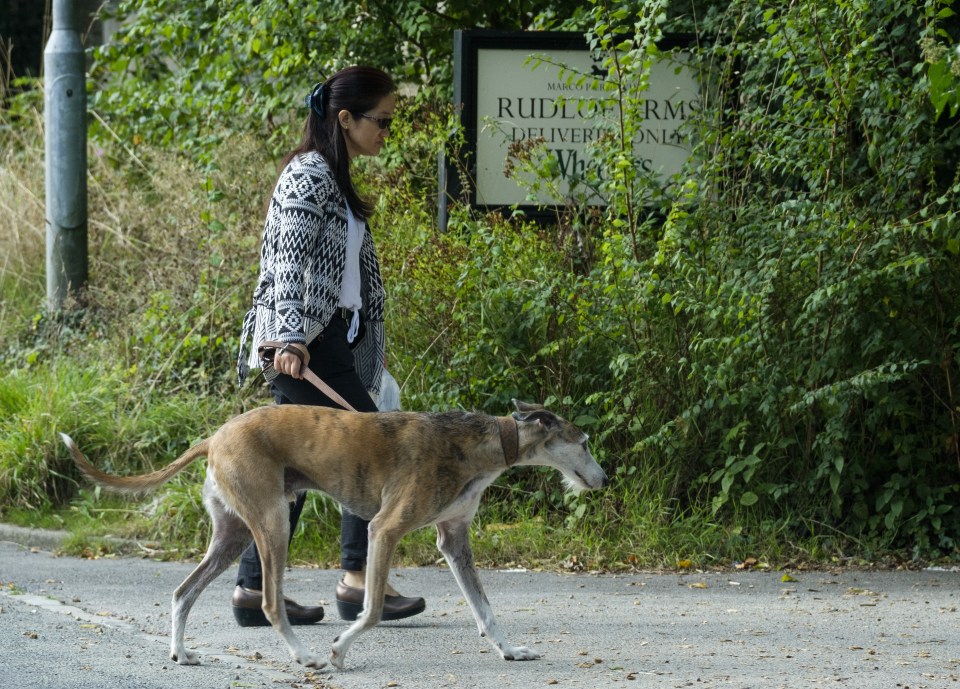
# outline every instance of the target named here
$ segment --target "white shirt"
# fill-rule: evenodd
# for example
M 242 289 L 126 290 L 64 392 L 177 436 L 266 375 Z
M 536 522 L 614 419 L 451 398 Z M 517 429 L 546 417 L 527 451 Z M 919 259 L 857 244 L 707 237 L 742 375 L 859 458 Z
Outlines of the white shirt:
M 353 342 L 359 328 L 359 311 L 362 307 L 360 261 L 360 253 L 364 229 L 364 224 L 360 222 L 348 204 L 347 209 L 347 219 L 348 223 L 345 259 L 339 306 L 354 311 L 347 337 L 349 343 Z

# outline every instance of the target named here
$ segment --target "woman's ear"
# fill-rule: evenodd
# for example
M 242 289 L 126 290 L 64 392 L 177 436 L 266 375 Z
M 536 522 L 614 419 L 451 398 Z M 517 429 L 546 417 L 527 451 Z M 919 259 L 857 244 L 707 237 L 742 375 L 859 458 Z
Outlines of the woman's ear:
M 343 129 L 347 130 L 352 122 L 352 115 L 348 110 L 344 109 L 339 111 L 337 117 L 340 125 Z

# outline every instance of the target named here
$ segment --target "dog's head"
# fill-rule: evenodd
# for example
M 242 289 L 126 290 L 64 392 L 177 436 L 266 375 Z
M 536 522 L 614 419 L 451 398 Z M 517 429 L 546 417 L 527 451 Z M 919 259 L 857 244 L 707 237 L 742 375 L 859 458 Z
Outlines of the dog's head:
M 513 413 L 520 436 L 520 464 L 551 466 L 560 471 L 571 489 L 578 491 L 596 489 L 606 486 L 608 482 L 606 474 L 590 453 L 588 445 L 588 436 L 572 424 L 542 406 L 529 404 L 514 400 L 517 411 Z

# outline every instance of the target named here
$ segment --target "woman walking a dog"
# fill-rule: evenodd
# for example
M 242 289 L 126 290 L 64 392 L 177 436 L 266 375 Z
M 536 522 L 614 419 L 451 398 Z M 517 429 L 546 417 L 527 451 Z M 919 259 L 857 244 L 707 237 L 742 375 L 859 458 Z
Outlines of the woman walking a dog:
M 286 156 L 269 205 L 263 233 L 259 279 L 253 295 L 253 306 L 244 319 L 237 372 L 242 383 L 250 367 L 261 368 L 277 403 L 340 406 L 302 377 L 305 365 L 360 413 L 378 411 L 371 395 L 379 393 L 384 371 L 384 290 L 372 236 L 367 224 L 374 206 L 356 192 L 351 175 L 351 161 L 359 156 L 378 156 L 385 142 L 396 105 L 395 86 L 388 74 L 369 67 L 349 67 L 318 84 L 306 95 L 309 111 L 301 144 Z M 344 509 L 341 522 L 341 568 L 345 571 L 336 589 L 338 611 L 342 619 L 354 620 L 362 610 L 368 523 Z M 262 573 L 255 543 L 242 554 L 232 605 L 240 626 L 268 626 L 261 609 Z M 424 611 L 424 599 L 402 597 L 388 584 L 383 620 L 402 619 Z M 323 618 L 323 607 L 303 606 L 286 599 L 287 616 L 292 624 L 311 624 Z M 271 362 L 260 360 L 257 348 L 264 342 L 281 343 Z M 300 494 L 290 510 L 291 538 L 303 507 L 305 495 Z

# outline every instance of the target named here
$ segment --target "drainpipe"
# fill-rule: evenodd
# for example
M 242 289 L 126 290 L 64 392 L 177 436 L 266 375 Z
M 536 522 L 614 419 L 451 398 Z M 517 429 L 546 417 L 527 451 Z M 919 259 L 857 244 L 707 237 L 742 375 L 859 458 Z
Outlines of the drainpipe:
M 46 280 L 48 309 L 54 313 L 61 310 L 68 296 L 76 296 L 86 283 L 88 275 L 87 222 L 87 164 L 86 149 L 87 127 L 85 84 L 85 57 L 79 31 L 76 0 L 52 0 L 53 21 L 52 30 L 44 51 L 45 180 L 46 202 Z

